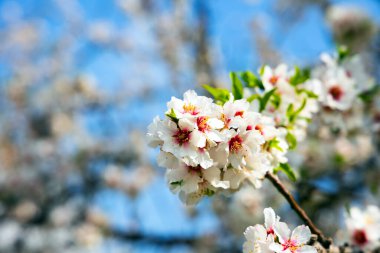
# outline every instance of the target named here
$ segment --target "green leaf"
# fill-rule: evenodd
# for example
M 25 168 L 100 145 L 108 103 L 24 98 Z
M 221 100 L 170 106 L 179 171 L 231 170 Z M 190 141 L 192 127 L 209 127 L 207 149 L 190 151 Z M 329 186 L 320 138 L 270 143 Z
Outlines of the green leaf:
M 254 74 L 250 71 L 246 71 L 241 74 L 241 78 L 243 79 L 247 86 L 248 87 L 252 88 L 256 88 L 256 87 L 260 89 L 264 90 L 264 86 L 261 80 Z
M 179 120 L 176 115 L 173 108 L 172 108 L 169 113 L 166 113 L 166 116 L 170 118 L 173 122 L 178 123 Z
M 289 83 L 294 86 L 295 86 L 305 82 L 306 81 L 310 78 L 310 69 L 300 69 L 297 65 L 295 68 L 295 72 L 293 76 L 291 78 L 290 76 Z
M 214 195 L 215 193 L 216 192 L 212 190 L 207 188 L 204 193 L 206 195 L 210 197 Z
M 277 94 L 273 94 L 272 97 L 273 97 L 272 101 L 271 101 L 275 108 L 278 109 L 281 104 L 281 96 Z
M 260 95 L 256 94 L 251 95 L 248 99 L 247 97 L 247 101 L 251 103 L 252 101 L 257 99 L 258 100 L 260 101 L 261 99 Z
M 181 186 L 183 184 L 183 180 L 179 180 L 181 181 L 175 181 L 170 183 L 170 185 L 175 186 Z
M 339 45 L 337 48 L 338 58 L 338 62 L 342 62 L 349 56 L 350 52 L 347 46 L 343 45 Z
M 280 163 L 280 165 L 276 168 L 275 169 L 276 174 L 279 170 L 280 171 L 284 172 L 291 181 L 296 182 L 297 178 L 296 179 L 296 175 L 294 171 L 288 163 Z
M 261 112 L 265 109 L 267 104 L 269 100 L 276 90 L 276 88 L 273 88 L 273 89 L 266 93 L 264 95 L 260 101 L 260 112 Z
M 203 88 L 207 91 L 213 96 L 216 101 L 219 101 L 223 104 L 229 100 L 230 94 L 228 90 L 226 89 L 219 88 L 215 88 L 209 85 L 203 85 Z
M 270 149 L 274 148 L 282 152 L 284 151 L 279 145 L 280 141 L 275 138 L 271 140 L 268 143 L 268 145 Z
M 296 110 L 294 112 L 293 105 L 294 104 L 291 104 L 288 106 L 287 113 L 286 113 L 288 118 L 291 123 L 295 121 L 297 118 L 297 117 L 302 111 L 305 108 L 307 101 L 306 97 L 303 101 L 303 102 L 300 107 Z
M 289 104 L 287 109 L 286 114 L 287 118 L 290 118 L 291 116 L 294 112 L 294 108 L 293 104 Z
M 266 65 L 262 65 L 259 70 L 260 77 L 261 76 L 265 73 L 264 72 Z
M 292 133 L 288 132 L 286 136 L 286 140 L 289 146 L 289 149 L 293 150 L 294 149 L 297 147 L 297 140 L 296 138 Z
M 296 93 L 305 93 L 309 98 L 313 98 L 317 99 L 319 96 L 313 92 L 309 90 L 305 89 L 300 89 L 296 91 L 298 92 Z
M 360 99 L 364 102 L 371 102 L 378 93 L 380 90 L 380 85 L 375 85 L 375 86 L 368 90 L 363 92 L 358 95 Z
M 232 83 L 232 94 L 234 95 L 234 99 L 236 100 L 244 98 L 243 97 L 243 85 L 237 74 L 235 72 L 231 72 L 230 75 L 230 76 Z

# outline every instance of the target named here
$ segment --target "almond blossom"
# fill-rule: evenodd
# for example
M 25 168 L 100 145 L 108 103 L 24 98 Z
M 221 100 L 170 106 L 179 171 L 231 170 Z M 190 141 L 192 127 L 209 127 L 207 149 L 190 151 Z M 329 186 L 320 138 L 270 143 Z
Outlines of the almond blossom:
M 265 226 L 258 224 L 254 226 L 251 226 L 246 229 L 244 233 L 246 241 L 243 245 L 243 253 L 266 253 L 273 252 L 269 247 L 275 240 L 276 234 L 275 236 L 274 229 L 275 225 L 279 222 L 280 218 L 277 216 L 272 208 L 265 208 L 264 211 L 265 222 Z
M 363 211 L 356 207 L 351 207 L 349 214 L 346 214 L 346 217 L 345 221 L 347 229 L 347 236 L 349 241 L 354 245 L 358 247 L 367 252 L 375 249 L 380 246 L 380 209 L 376 206 L 370 205 Z
M 287 253 L 294 253 L 298 252 L 307 253 L 317 253 L 316 248 L 305 244 L 311 239 L 311 233 L 309 227 L 304 225 L 299 226 L 294 229 L 292 233 L 285 222 L 280 222 L 274 226 L 275 233 L 278 237 L 279 243 L 275 242 L 270 245 L 270 249 L 278 253 L 282 252 Z

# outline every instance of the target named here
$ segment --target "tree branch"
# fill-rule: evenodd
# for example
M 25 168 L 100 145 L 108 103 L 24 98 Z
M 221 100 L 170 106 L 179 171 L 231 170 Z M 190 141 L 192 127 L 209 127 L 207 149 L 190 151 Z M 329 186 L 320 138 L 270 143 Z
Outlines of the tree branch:
M 319 230 L 316 226 L 311 220 L 303 209 L 300 207 L 291 194 L 285 187 L 282 183 L 278 178 L 278 177 L 269 172 L 266 174 L 266 178 L 270 180 L 275 187 L 284 197 L 288 202 L 292 208 L 298 215 L 309 227 L 312 233 L 316 234 L 318 237 L 318 241 L 327 249 L 328 249 L 332 242 L 332 240 L 324 235 L 321 230 Z

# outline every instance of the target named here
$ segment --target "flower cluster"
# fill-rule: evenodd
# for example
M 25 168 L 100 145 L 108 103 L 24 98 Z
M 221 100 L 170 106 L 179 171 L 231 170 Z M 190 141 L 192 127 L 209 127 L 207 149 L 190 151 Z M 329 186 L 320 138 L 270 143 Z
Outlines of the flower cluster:
M 367 252 L 371 251 L 379 247 L 380 247 L 380 209 L 375 206 L 368 206 L 365 211 L 363 211 L 356 207 L 352 207 L 346 215 L 345 221 L 347 229 L 347 239 L 354 245 L 358 247 Z
M 264 89 L 264 93 L 272 92 L 269 105 L 264 108 L 262 113 L 273 118 L 277 126 L 283 127 L 298 141 L 303 140 L 306 135 L 306 130 L 308 123 L 311 119 L 313 114 L 319 110 L 318 103 L 318 95 L 320 84 L 319 80 L 315 79 L 310 79 L 308 70 L 301 70 L 298 68 L 291 70 L 284 64 L 282 64 L 273 69 L 269 66 L 265 66 L 261 69 L 260 74 Z
M 327 54 L 322 54 L 321 58 L 323 65 L 314 69 L 312 76 L 320 80 L 321 82 L 320 96 L 319 98 L 323 106 L 327 107 L 331 110 L 335 110 L 346 111 L 352 108 L 354 102 L 358 102 L 361 92 L 369 90 L 375 85 L 374 79 L 366 73 L 364 64 L 359 56 L 349 57 L 344 50 L 341 54 L 334 57 Z
M 275 128 L 273 120 L 257 112 L 246 99 L 235 100 L 231 94 L 230 99 L 222 105 L 214 103 L 212 99 L 203 96 L 199 96 L 193 91 L 186 91 L 183 101 L 174 97 L 167 104 L 168 110 L 164 119 L 156 117 L 149 127 L 147 136 L 150 145 L 154 147 L 159 146 L 161 151 L 158 157 L 158 164 L 168 169 L 166 174 L 171 190 L 179 193 L 181 200 L 189 204 L 197 202 L 202 196 L 213 194 L 218 190 L 225 189 L 234 190 L 239 188 L 242 182 L 248 180 L 256 187 L 260 187 L 266 172 L 272 170 L 280 164 L 288 162 L 285 156 L 288 147 L 283 134 L 279 129 Z
M 289 253 L 301 252 L 304 253 L 315 253 L 317 252 L 316 248 L 307 244 L 311 237 L 311 233 L 309 227 L 304 225 L 298 226 L 292 232 L 286 223 L 280 222 L 280 218 L 275 213 L 272 208 L 265 208 L 264 211 L 265 221 L 264 226 L 260 224 L 248 227 L 245 232 L 246 241 L 243 246 L 243 253 L 269 253 L 273 252 L 280 253 L 284 252 Z

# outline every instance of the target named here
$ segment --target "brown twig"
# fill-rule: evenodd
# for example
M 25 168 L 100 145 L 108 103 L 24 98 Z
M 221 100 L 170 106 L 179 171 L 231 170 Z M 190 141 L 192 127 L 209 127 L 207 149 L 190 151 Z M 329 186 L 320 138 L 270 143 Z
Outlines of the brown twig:
M 332 240 L 324 235 L 321 230 L 319 230 L 316 226 L 311 220 L 306 213 L 298 204 L 295 200 L 291 193 L 289 192 L 278 178 L 278 177 L 269 172 L 266 174 L 266 178 L 270 180 L 275 187 L 285 198 L 288 202 L 292 208 L 298 215 L 309 227 L 312 233 L 316 234 L 318 236 L 318 240 L 327 250 L 331 244 Z

